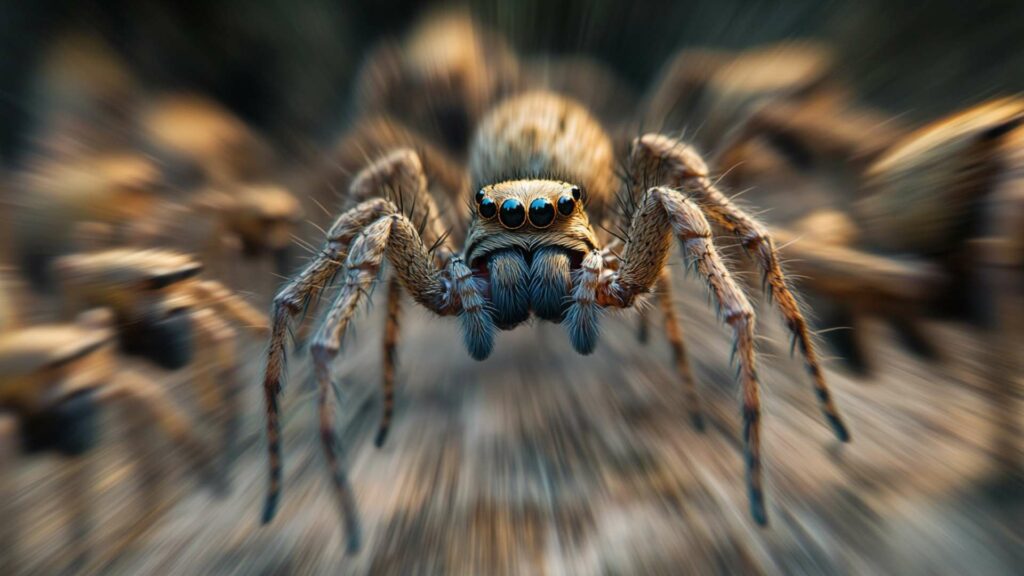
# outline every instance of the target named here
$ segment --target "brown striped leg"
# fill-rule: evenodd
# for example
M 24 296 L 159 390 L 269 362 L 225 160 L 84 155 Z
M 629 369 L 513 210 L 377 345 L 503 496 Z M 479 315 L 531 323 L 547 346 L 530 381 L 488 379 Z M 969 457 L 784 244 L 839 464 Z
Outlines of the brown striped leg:
M 692 424 L 697 430 L 704 431 L 705 425 L 695 379 L 690 366 L 683 339 L 683 331 L 674 306 L 671 273 L 669 268 L 665 267 L 657 282 L 657 291 L 656 298 L 660 304 L 663 317 L 665 334 L 671 349 L 676 370 L 682 380 L 683 389 L 687 402 Z
M 331 418 L 331 407 L 323 404 L 331 386 L 330 365 L 339 352 L 348 325 L 361 303 L 367 296 L 378 275 L 385 256 L 390 261 L 397 277 L 417 302 L 439 313 L 448 312 L 445 308 L 451 300 L 449 288 L 411 221 L 403 214 L 392 214 L 381 218 L 367 227 L 352 243 L 345 265 L 346 273 L 338 295 L 313 339 L 310 350 L 314 363 L 321 401 L 321 433 L 344 522 L 348 526 L 349 550 L 359 549 L 358 523 L 350 488 L 341 459 L 336 453 L 336 444 Z
M 797 302 L 788 285 L 780 264 L 774 243 L 766 229 L 733 203 L 708 177 L 708 170 L 704 162 L 692 148 L 674 139 L 655 134 L 648 134 L 634 141 L 631 163 L 631 177 L 637 185 L 653 179 L 658 183 L 677 188 L 685 186 L 686 190 L 714 222 L 739 237 L 746 249 L 751 252 L 764 272 L 769 296 L 773 298 L 794 338 L 801 348 L 822 410 L 838 439 L 844 442 L 850 441 L 850 435 L 834 404 L 812 341 L 810 330 Z
M 645 194 L 633 217 L 621 268 L 599 287 L 598 300 L 605 306 L 628 307 L 634 304 L 638 296 L 646 294 L 661 275 L 667 261 L 672 234 L 678 237 L 686 254 L 707 282 L 718 303 L 721 316 L 732 327 L 735 337 L 735 356 L 739 361 L 743 406 L 743 424 L 750 506 L 751 513 L 757 523 L 763 525 L 767 523 L 762 486 L 762 470 L 760 452 L 760 400 L 755 361 L 754 328 L 755 318 L 753 309 L 725 266 L 712 242 L 710 225 L 697 205 L 677 191 L 667 188 L 653 188 Z
M 263 382 L 267 431 L 270 481 L 262 518 L 263 523 L 269 522 L 275 514 L 280 496 L 282 471 L 278 396 L 280 392 L 285 361 L 285 349 L 291 321 L 323 292 L 342 268 L 354 240 L 369 225 L 384 216 L 397 214 L 401 209 L 381 196 L 392 190 L 404 190 L 410 193 L 406 198 L 415 201 L 420 210 L 426 239 L 437 245 L 432 255 L 435 261 L 442 262 L 451 255 L 438 217 L 439 213 L 426 190 L 426 180 L 419 156 L 411 150 L 400 149 L 372 163 L 357 175 L 350 186 L 349 194 L 353 199 L 369 198 L 339 216 L 328 232 L 325 245 L 320 254 L 278 293 L 273 302 L 271 318 L 272 323 Z M 417 282 L 416 289 L 409 290 L 422 305 L 430 288 L 422 284 L 423 270 L 415 280 L 407 273 L 411 271 L 402 269 L 399 274 L 404 284 L 407 280 Z M 417 233 L 416 238 L 429 263 L 431 256 Z M 428 302 L 429 306 L 437 306 L 437 302 Z
M 394 210 L 393 204 L 382 198 L 375 198 L 364 202 L 341 215 L 330 229 L 325 246 L 317 257 L 311 262 L 275 296 L 272 307 L 270 336 L 263 379 L 270 481 L 262 518 L 263 523 L 269 522 L 276 512 L 281 487 L 282 469 L 278 396 L 282 387 L 286 348 L 291 321 L 319 297 L 333 280 L 345 260 L 351 240 L 369 223 Z
M 382 384 L 384 397 L 382 415 L 375 441 L 376 447 L 382 447 L 387 437 L 393 416 L 395 397 L 395 374 L 397 367 L 397 347 L 399 336 L 399 325 L 401 309 L 401 285 L 396 276 L 389 278 L 388 286 L 386 316 L 383 345 L 383 369 Z
M 350 554 L 358 551 L 361 545 L 361 529 L 352 489 L 343 461 L 344 457 L 334 430 L 333 417 L 335 400 L 332 394 L 333 388 L 329 373 L 329 364 L 323 363 L 316 366 L 318 389 L 318 405 L 320 434 L 325 456 L 339 504 L 347 536 L 347 550 Z

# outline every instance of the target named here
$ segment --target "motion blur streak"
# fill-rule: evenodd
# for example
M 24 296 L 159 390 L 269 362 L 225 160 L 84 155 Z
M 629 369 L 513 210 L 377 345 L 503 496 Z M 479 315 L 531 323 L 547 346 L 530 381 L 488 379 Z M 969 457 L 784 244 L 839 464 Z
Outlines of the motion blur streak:
M 49 0 L 0 6 L 0 451 L 0 574 L 1014 574 L 1024 565 L 1024 372 L 1024 8 L 1011 1 L 894 6 L 888 1 L 680 2 L 545 1 L 451 3 L 240 0 L 201 3 Z M 309 307 L 296 305 L 283 372 L 270 462 L 283 465 L 277 515 L 266 527 L 259 520 L 268 484 L 263 379 L 273 295 L 321 252 L 326 229 L 374 185 L 352 179 L 371 162 L 402 146 L 418 151 L 435 207 L 402 205 L 431 243 L 463 246 L 468 218 L 479 209 L 465 167 L 478 123 L 505 98 L 537 89 L 561 93 L 585 106 L 610 135 L 616 159 L 625 160 L 635 137 L 652 131 L 683 139 L 707 159 L 713 182 L 766 224 L 813 329 L 831 393 L 853 440 L 842 444 L 822 422 L 800 354 L 763 286 L 751 239 L 714 229 L 715 241 L 757 310 L 766 527 L 751 519 L 743 471 L 743 417 L 729 328 L 716 317 L 703 281 L 674 248 L 659 303 L 602 318 L 603 336 L 590 356 L 578 355 L 561 327 L 537 321 L 494 336 L 492 356 L 479 363 L 467 355 L 458 320 L 428 317 L 407 299 L 385 303 L 386 282 L 368 291 L 376 305 L 357 315 L 331 368 L 340 470 L 347 471 L 362 530 L 358 554 L 339 516 L 321 444 L 310 342 L 322 316 L 315 303 L 334 300 L 331 262 L 311 275 Z M 610 262 L 621 255 L 622 214 L 633 209 L 622 182 L 593 177 L 575 199 L 608 218 L 591 222 Z M 463 298 L 485 303 L 467 322 L 470 340 L 489 350 L 495 299 L 487 266 L 466 262 Z M 553 250 L 552 295 L 579 276 L 578 253 Z M 559 322 L 568 306 L 548 301 L 546 316 Z M 524 290 L 520 317 L 537 314 Z

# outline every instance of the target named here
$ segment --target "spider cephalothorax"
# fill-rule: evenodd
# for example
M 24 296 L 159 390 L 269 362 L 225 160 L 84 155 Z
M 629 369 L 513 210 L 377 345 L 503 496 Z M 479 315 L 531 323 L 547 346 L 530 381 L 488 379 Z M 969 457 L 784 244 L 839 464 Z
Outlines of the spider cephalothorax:
M 384 361 L 385 410 L 376 443 L 384 442 L 391 414 L 400 293 L 404 288 L 418 304 L 440 316 L 457 316 L 468 352 L 476 359 L 485 359 L 493 349 L 495 329 L 511 329 L 533 316 L 563 324 L 577 352 L 592 353 L 598 341 L 601 310 L 632 307 L 657 284 L 666 320 L 666 329 L 695 422 L 702 423 L 695 390 L 668 292 L 672 283 L 666 265 L 674 236 L 708 285 L 736 339 L 736 356 L 739 362 L 751 511 L 758 524 L 767 522 L 761 487 L 759 390 L 755 365 L 753 308 L 722 261 L 711 238 L 710 218 L 724 230 L 737 236 L 761 266 L 776 303 L 805 356 L 822 409 L 840 440 L 850 438 L 833 404 L 805 322 L 783 275 L 772 240 L 764 229 L 716 188 L 701 157 L 690 147 L 665 135 L 649 134 L 636 139 L 626 166 L 629 210 L 622 217 L 623 238 L 612 242 L 596 233 L 590 221 L 608 218 L 609 201 L 617 185 L 612 144 L 601 124 L 579 104 L 555 93 L 537 92 L 518 95 L 494 107 L 479 123 L 468 156 L 472 210 L 461 252 L 451 247 L 445 229 L 459 229 L 450 212 L 438 212 L 427 181 L 429 154 L 398 147 L 368 165 L 353 180 L 348 192 L 351 208 L 337 218 L 320 253 L 275 297 L 272 332 L 264 380 L 272 483 L 264 512 L 264 522 L 275 514 L 281 481 L 278 399 L 289 323 L 334 281 L 339 291 L 310 345 L 318 383 L 321 435 L 348 531 L 350 550 L 359 546 L 359 529 L 346 472 L 340 461 L 333 429 L 330 366 L 339 351 L 349 323 L 375 282 L 385 259 L 391 263 Z

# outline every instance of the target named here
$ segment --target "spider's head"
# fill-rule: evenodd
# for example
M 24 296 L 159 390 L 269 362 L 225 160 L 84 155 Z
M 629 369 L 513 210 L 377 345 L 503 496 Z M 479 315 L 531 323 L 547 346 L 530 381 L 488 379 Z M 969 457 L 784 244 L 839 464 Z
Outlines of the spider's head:
M 581 187 L 569 182 L 541 179 L 508 180 L 483 187 L 475 193 L 475 214 L 467 236 L 465 258 L 477 278 L 483 281 L 499 327 L 510 328 L 527 319 L 531 312 L 544 319 L 560 322 L 564 314 L 571 284 L 571 273 L 579 267 L 585 254 L 597 247 L 597 240 L 583 206 L 585 194 Z
M 529 254 L 543 247 L 557 247 L 582 255 L 596 247 L 597 242 L 584 208 L 584 193 L 580 185 L 554 180 L 528 179 L 506 181 L 480 188 L 474 196 L 475 212 L 466 243 L 466 260 L 473 266 L 493 252 L 505 249 L 520 249 Z

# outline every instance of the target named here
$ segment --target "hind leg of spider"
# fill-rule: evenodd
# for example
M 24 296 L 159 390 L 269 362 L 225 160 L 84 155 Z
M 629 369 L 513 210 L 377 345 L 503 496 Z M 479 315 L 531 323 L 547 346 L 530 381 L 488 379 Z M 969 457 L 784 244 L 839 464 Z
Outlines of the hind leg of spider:
M 718 304 L 721 317 L 732 327 L 735 339 L 734 357 L 738 359 L 743 402 L 743 427 L 751 514 L 757 523 L 763 525 L 767 523 L 762 486 L 762 470 L 760 452 L 760 396 L 755 361 L 754 329 L 755 317 L 751 305 L 722 261 L 711 239 L 711 230 L 706 218 L 696 204 L 677 191 L 667 188 L 653 188 L 645 194 L 633 217 L 620 269 L 598 286 L 596 300 L 603 306 L 632 307 L 640 295 L 646 294 L 660 277 L 667 262 L 672 235 L 676 236 L 682 244 L 684 253 L 708 284 Z
M 783 272 L 773 240 L 765 228 L 733 203 L 709 178 L 707 166 L 698 154 L 690 147 L 674 139 L 656 134 L 648 134 L 635 140 L 630 162 L 630 177 L 634 185 L 661 184 L 676 188 L 684 187 L 711 220 L 740 239 L 745 249 L 751 252 L 763 272 L 769 296 L 773 298 L 795 340 L 800 345 L 822 411 L 837 438 L 844 443 L 850 440 L 848 429 L 836 409 L 813 343 L 810 330 Z
M 683 389 L 692 424 L 699 431 L 705 431 L 705 424 L 697 389 L 696 380 L 693 375 L 684 343 L 684 333 L 674 306 L 671 270 L 666 266 L 658 280 L 655 297 L 660 305 L 663 318 L 665 334 L 672 352 L 673 361 L 677 372 L 682 381 Z
M 382 447 L 386 440 L 393 416 L 395 397 L 395 375 L 397 368 L 397 347 L 399 336 L 401 308 L 401 285 L 397 277 L 393 276 L 388 280 L 388 287 L 382 358 L 383 370 L 382 380 L 383 396 L 382 414 L 375 440 L 376 447 Z

